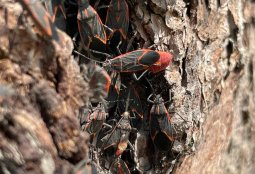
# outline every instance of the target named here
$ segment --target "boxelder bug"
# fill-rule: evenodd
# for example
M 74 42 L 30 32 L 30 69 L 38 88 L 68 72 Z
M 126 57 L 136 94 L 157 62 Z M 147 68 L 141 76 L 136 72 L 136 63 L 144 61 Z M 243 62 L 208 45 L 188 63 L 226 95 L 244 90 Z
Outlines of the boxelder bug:
M 111 131 L 111 132 L 104 137 L 102 139 L 102 143 L 103 141 L 101 148 L 103 148 L 103 150 L 106 150 L 110 148 L 113 148 L 115 152 L 115 156 L 117 157 L 121 155 L 126 149 L 128 145 L 129 141 L 129 136 L 131 131 L 133 130 L 130 124 L 129 117 L 129 113 L 127 112 L 125 112 L 122 116 L 117 124 Z
M 131 85 L 126 88 L 127 89 L 123 89 L 120 91 L 119 98 L 119 105 L 118 103 L 119 108 L 118 109 L 121 114 L 125 112 L 125 108 L 126 106 L 125 102 L 127 99 L 129 94 L 130 101 L 129 102 L 129 107 L 128 109 L 134 113 L 134 114 L 139 116 L 139 118 L 143 118 L 143 107 L 141 102 L 140 97 L 137 90 L 136 89 L 134 85 Z M 130 93 L 127 92 L 130 91 Z
M 123 54 L 105 62 L 103 66 L 107 69 L 111 70 L 111 69 L 118 72 L 129 72 L 131 73 L 139 71 L 146 70 L 145 71 L 142 75 L 146 72 L 149 71 L 153 73 L 156 73 L 166 69 L 166 68 L 173 59 L 173 55 L 170 53 L 158 51 L 155 51 L 147 49 L 139 49 L 141 50 L 137 50 Z M 139 80 L 141 77 L 140 75 Z
M 92 113 L 92 108 L 91 108 L 92 106 L 88 107 L 82 107 L 79 109 L 79 113 L 78 118 L 80 121 L 80 125 L 83 130 L 84 125 L 87 123 L 89 118 Z
M 129 10 L 128 5 L 126 2 L 126 0 L 111 0 L 109 7 L 107 11 L 106 22 L 105 21 L 106 26 L 112 29 L 113 30 L 110 34 L 109 32 L 107 33 L 109 41 L 109 47 L 112 51 L 117 50 L 117 51 L 120 55 L 119 47 L 121 46 L 121 51 L 122 49 L 125 53 L 126 52 L 127 42 L 127 34 L 129 26 Z
M 124 161 L 120 158 L 116 158 L 112 163 L 110 167 L 110 170 L 111 174 L 130 174 L 129 168 L 128 167 Z
M 160 95 L 156 95 L 154 101 L 150 99 L 152 95 L 152 94 L 148 97 L 147 101 L 153 104 L 153 105 L 150 112 L 150 132 L 152 140 L 155 146 L 159 151 L 163 151 L 164 152 L 169 151 L 172 146 L 173 140 L 174 142 L 173 131 L 170 116 L 164 104 L 164 100 L 163 99 Z
M 133 128 L 132 128 L 130 124 L 130 119 L 129 121 L 130 115 L 128 111 L 128 105 L 130 93 L 130 90 L 129 92 L 126 107 L 125 111 L 122 115 L 118 122 L 114 128 L 112 128 L 111 132 L 105 136 L 101 139 L 102 143 L 99 143 L 102 145 L 100 145 L 103 150 L 106 150 L 113 149 L 115 153 L 115 158 L 120 156 L 126 149 L 128 145 L 129 144 L 133 150 L 133 147 L 131 143 L 129 142 L 129 138 L 130 132 L 135 131 L 137 130 Z
M 45 5 L 47 10 L 50 14 L 55 25 L 60 29 L 64 31 L 66 30 L 66 14 L 64 4 L 65 0 L 45 0 Z
M 104 107 L 100 102 L 97 107 L 96 107 L 92 113 L 88 113 L 87 118 L 88 119 L 84 122 L 85 124 L 83 129 L 87 131 L 90 134 L 95 134 L 100 131 L 101 127 L 102 128 L 107 116 L 107 114 Z
M 117 157 L 121 155 L 126 149 L 128 145 L 129 141 L 129 137 L 130 133 L 132 130 L 132 128 L 130 124 L 129 118 L 129 114 L 128 112 L 124 112 L 124 114 L 123 114 L 121 119 L 117 125 L 116 129 L 119 129 L 120 131 L 120 137 L 115 154 Z
M 171 53 L 160 51 L 156 51 L 148 49 L 139 49 L 141 50 L 137 50 L 126 53 L 113 58 L 114 59 L 109 59 L 103 62 L 103 67 L 107 70 L 112 70 L 119 73 L 132 73 L 144 70 L 144 71 L 141 75 L 137 80 L 139 80 L 145 73 L 149 71 L 153 73 L 157 73 L 166 69 L 166 68 L 173 60 L 173 56 Z M 90 58 L 76 51 L 74 52 L 80 55 L 89 60 L 91 60 Z M 100 61 L 94 60 L 97 62 L 102 63 L 102 61 Z M 110 57 L 112 56 L 106 54 L 104 54 Z
M 95 102 L 99 102 L 103 101 L 103 99 L 107 97 L 109 89 L 111 83 L 111 79 L 107 72 L 102 68 L 99 66 L 95 64 L 91 63 L 92 64 L 88 64 L 87 71 L 82 73 L 85 75 L 83 76 L 85 80 L 89 83 L 90 90 L 92 91 L 93 96 L 91 97 L 91 101 Z M 84 69 L 83 69 L 80 71 L 84 71 Z
M 22 5 L 28 12 L 30 14 L 40 31 L 47 36 L 52 38 L 57 41 L 59 41 L 59 37 L 57 31 L 57 30 L 51 19 L 50 15 L 48 13 L 44 8 L 40 1 L 36 0 L 18 0 Z
M 118 31 L 120 32 L 122 37 L 125 39 L 127 38 L 127 34 L 129 25 L 129 11 L 128 6 L 125 0 L 111 0 L 107 13 L 106 20 L 105 24 L 110 28 L 114 31 L 112 32 Z
M 77 18 L 78 28 L 83 46 L 86 51 L 89 51 L 89 49 L 95 50 L 100 52 L 104 52 L 106 48 L 106 42 L 107 40 L 105 31 L 101 20 L 97 13 L 91 5 L 90 7 L 88 0 L 78 0 L 78 13 Z
M 118 74 L 114 73 L 111 74 L 112 79 L 108 95 L 106 99 L 107 103 L 107 109 L 108 111 L 115 106 L 117 102 L 119 97 L 120 85 L 121 84 Z

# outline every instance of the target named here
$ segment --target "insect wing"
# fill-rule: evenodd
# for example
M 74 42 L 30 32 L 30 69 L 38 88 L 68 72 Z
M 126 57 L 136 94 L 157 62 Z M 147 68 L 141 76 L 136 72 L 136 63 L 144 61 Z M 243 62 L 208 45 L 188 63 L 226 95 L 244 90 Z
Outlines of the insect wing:
M 131 87 L 132 89 L 130 93 L 130 99 L 134 99 L 131 101 L 130 102 L 130 107 L 132 111 L 138 114 L 140 118 L 143 118 L 143 109 L 141 100 L 138 93 L 134 87 L 134 86 Z
M 42 32 L 44 34 L 50 37 L 51 37 L 57 41 L 59 41 L 59 36 L 58 36 L 56 28 L 51 19 L 49 14 L 48 13 L 44 8 L 40 1 L 36 0 L 19 0 L 19 1 L 22 5 L 28 12 L 31 16 L 36 24 Z
M 128 167 L 125 162 L 121 159 L 120 158 L 116 158 L 112 164 L 111 163 L 110 172 L 113 174 L 130 174 L 129 168 Z
M 93 36 L 92 28 L 91 27 L 86 20 L 86 19 L 88 16 L 89 11 L 86 9 L 79 9 L 78 16 L 77 14 L 77 19 L 78 29 L 80 34 L 81 40 L 85 47 L 88 48 L 89 48 L 90 43 L 92 42 Z
M 118 126 L 117 127 L 117 131 L 120 131 L 120 135 L 122 136 L 119 137 L 117 149 L 115 153 L 118 156 L 122 154 L 126 149 L 128 144 L 129 138 L 130 133 L 131 129 L 130 121 L 127 119 L 123 118 L 120 122 Z
M 64 18 L 65 20 L 66 18 L 66 14 L 65 10 L 64 3 L 65 0 L 45 0 L 45 5 L 47 10 L 52 17 L 52 20 L 55 21 L 56 17 L 56 16 L 58 12 L 59 11 Z
M 125 142 L 127 140 L 128 140 L 131 129 L 131 127 L 130 123 L 128 119 L 122 118 L 116 126 L 116 127 L 113 128 L 112 131 L 103 138 L 103 148 L 106 149 L 110 147 L 115 146 L 114 148 L 118 148 L 117 147 L 121 141 L 122 143 Z M 123 147 L 125 146 L 120 145 Z
M 120 139 L 121 135 L 121 131 L 119 129 L 115 129 L 114 131 L 113 129 L 113 132 L 108 134 L 104 137 L 102 138 L 104 139 L 103 142 L 103 148 L 106 149 L 111 148 L 109 147 L 114 147 L 114 149 L 116 149 Z
M 142 56 L 140 56 L 138 60 L 139 62 L 139 64 L 141 64 L 149 66 L 156 64 L 157 64 L 157 63 L 160 59 L 160 54 L 155 51 L 151 50 L 145 50 L 144 48 Z
M 82 6 L 79 6 L 79 12 L 77 16 L 78 22 L 78 27 L 82 41 L 83 42 L 85 47 L 89 48 L 91 41 L 92 43 L 93 38 L 97 38 L 99 40 L 103 43 L 106 44 L 106 35 L 102 22 L 97 13 L 90 5 L 86 7 Z
M 92 29 L 93 33 L 94 37 L 95 37 L 101 41 L 102 43 L 106 44 L 107 39 L 106 38 L 106 34 L 101 20 L 99 16 L 95 10 L 90 6 L 91 11 L 94 13 L 93 19 L 92 17 L 89 22 L 90 26 L 92 26 L 93 30 Z
M 108 97 L 105 99 L 108 101 L 107 106 L 108 106 L 107 108 L 108 110 L 112 108 L 116 105 L 116 101 L 118 100 L 119 92 L 119 91 L 116 86 L 111 84 L 108 94 Z
M 109 91 L 110 86 L 111 82 L 111 79 L 107 72 L 104 69 L 97 65 L 90 65 L 89 67 L 88 74 L 89 80 L 90 78 L 89 84 L 90 88 L 93 92 L 93 98 L 97 100 L 101 100 L 100 99 L 96 99 L 101 96 L 104 98 L 106 98 Z
M 115 71 L 122 72 L 131 72 L 140 71 L 148 68 L 148 66 L 139 63 L 139 58 L 141 58 L 145 52 L 144 50 L 137 50 L 135 51 L 129 52 L 125 54 L 123 54 L 114 58 L 109 61 L 111 61 L 110 64 L 111 68 L 115 70 Z
M 154 104 L 151 110 L 150 119 L 150 124 L 151 136 L 154 143 L 157 148 L 161 151 L 166 151 L 170 150 L 170 149 L 174 140 L 173 136 L 173 132 L 170 118 L 169 114 L 165 106 L 164 107 L 164 103 L 159 103 L 161 104 Z
M 126 39 L 129 25 L 129 12 L 128 5 L 125 0 L 111 0 L 109 7 L 107 12 L 106 23 L 107 26 L 115 31 L 115 30 L 119 30 L 119 31 L 124 39 Z
M 79 116 L 78 117 L 80 121 L 80 126 L 82 126 L 86 124 L 88 121 L 89 123 L 89 119 L 92 112 L 91 111 L 89 108 L 81 108 L 79 111 Z
M 109 109 L 113 108 L 116 104 L 116 102 L 118 99 L 120 91 L 119 89 L 121 88 L 119 87 L 121 82 L 120 83 L 120 79 L 118 78 L 119 76 L 117 74 L 113 73 L 112 75 L 111 73 L 112 81 L 111 79 L 111 84 L 109 90 L 108 95 L 106 99 L 107 102 L 108 100 L 107 107 L 108 112 L 109 110 Z
M 65 0 L 46 0 L 45 5 L 48 12 L 49 12 L 51 16 L 53 21 L 57 27 L 64 31 L 65 31 L 66 27 L 66 14 L 65 10 L 64 3 Z
M 128 91 L 130 91 L 129 98 L 129 104 L 128 104 L 131 111 L 136 113 L 141 119 L 143 116 L 143 109 L 141 101 L 138 93 L 134 87 L 135 86 L 129 86 L 128 89 L 121 90 L 119 98 L 120 98 L 119 109 L 120 113 L 124 113 L 125 112 L 126 102 L 126 101 L 128 97 Z
M 150 128 L 151 136 L 153 140 L 154 141 L 156 134 L 161 130 L 160 125 L 157 118 L 158 115 L 156 113 L 158 109 L 158 106 L 157 105 L 153 105 L 151 109 L 150 116 Z
M 92 134 L 92 133 L 96 133 L 96 132 L 100 131 L 101 127 L 102 128 L 104 121 L 105 123 L 106 117 L 106 112 L 105 112 L 103 107 L 99 105 L 95 110 L 90 116 L 90 121 L 91 119 L 90 125 L 87 129 L 88 132 Z

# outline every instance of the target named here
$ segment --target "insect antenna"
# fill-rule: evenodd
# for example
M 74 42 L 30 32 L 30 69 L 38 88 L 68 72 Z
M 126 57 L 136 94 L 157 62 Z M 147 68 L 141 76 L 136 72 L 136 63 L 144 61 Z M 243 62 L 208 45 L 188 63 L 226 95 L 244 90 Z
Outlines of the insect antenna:
M 88 57 L 83 54 L 82 54 L 79 52 L 75 50 L 73 50 L 73 52 L 89 60 L 99 63 L 103 63 L 103 61 L 94 60 L 94 59 Z

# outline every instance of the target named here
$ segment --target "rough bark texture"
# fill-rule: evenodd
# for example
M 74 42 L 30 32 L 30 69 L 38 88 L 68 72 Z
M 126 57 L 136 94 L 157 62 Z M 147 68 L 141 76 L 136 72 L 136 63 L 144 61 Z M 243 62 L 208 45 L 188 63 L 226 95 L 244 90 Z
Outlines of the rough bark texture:
M 214 1 L 150 0 L 146 1 L 139 0 L 128 3 L 131 7 L 131 24 L 145 42 L 145 47 L 157 42 L 156 49 L 174 52 L 176 62 L 168 68 L 165 76 L 171 86 L 174 113 L 171 118 L 177 135 L 172 152 L 178 154 L 178 158 L 171 161 L 163 161 L 164 167 L 162 173 L 170 172 L 177 173 L 255 173 L 255 119 L 254 94 L 255 90 L 253 70 L 255 65 L 254 57 L 255 53 L 255 3 L 250 0 Z M 76 117 L 78 108 L 87 103 L 89 97 L 88 86 L 82 78 L 77 64 L 71 56 L 73 46 L 70 38 L 59 30 L 62 40 L 62 46 L 38 35 L 34 35 L 23 25 L 17 25 L 18 18 L 22 11 L 21 6 L 9 0 L 1 0 L 0 5 L 0 127 L 0 171 L 15 173 L 65 173 L 71 173 L 74 164 L 86 157 L 86 135 L 79 131 L 78 121 Z
M 173 148 L 173 152 L 180 153 L 173 173 L 254 173 L 255 170 L 254 165 L 255 160 L 254 149 L 254 82 L 253 72 L 254 66 L 254 17 L 255 5 L 253 1 L 245 0 L 241 1 L 184 1 L 180 0 L 174 1 L 156 0 L 152 0 L 148 2 L 149 7 L 141 1 L 138 2 L 133 15 L 135 25 L 142 38 L 147 41 L 147 45 L 159 42 L 158 49 L 171 50 L 175 55 L 176 64 L 172 65 L 166 73 L 166 77 L 171 87 L 175 113 L 172 118 L 177 134 L 176 140 Z M 186 121 L 180 118 L 179 113 Z M 171 167 L 168 171 L 172 171 Z
M 76 117 L 78 108 L 84 105 L 88 100 L 87 85 L 81 76 L 78 65 L 71 56 L 73 46 L 70 38 L 66 34 L 61 33 L 62 42 L 61 46 L 30 31 L 32 27 L 17 24 L 18 18 L 22 11 L 21 7 L 17 2 L 7 1 L 1 1 L 0 8 L 0 70 L 1 74 L 0 79 L 0 124 L 1 128 L 0 133 L 1 138 L 0 149 L 1 153 L 0 158 L 1 163 L 0 167 L 1 173 L 32 173 L 71 173 L 72 169 L 72 163 L 76 163 L 82 159 L 87 157 L 86 136 L 83 132 L 80 132 L 79 124 Z

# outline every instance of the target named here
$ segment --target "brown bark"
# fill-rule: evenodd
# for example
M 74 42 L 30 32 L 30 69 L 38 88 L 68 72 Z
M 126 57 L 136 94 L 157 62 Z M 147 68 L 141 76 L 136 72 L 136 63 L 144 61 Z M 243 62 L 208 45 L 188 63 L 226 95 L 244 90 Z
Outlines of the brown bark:
M 71 56 L 73 45 L 71 39 L 65 34 L 60 32 L 62 42 L 61 46 L 47 39 L 35 34 L 28 30 L 35 30 L 31 26 L 21 25 L 17 23 L 18 19 L 22 11 L 19 4 L 11 1 L 1 1 L 0 6 L 0 40 L 1 44 L 0 53 L 0 69 L 1 73 L 0 80 L 0 109 L 1 141 L 0 143 L 1 155 L 0 159 L 1 163 L 0 167 L 1 173 L 34 173 L 71 173 L 74 164 L 87 157 L 86 135 L 80 131 L 77 115 L 77 110 L 87 102 L 88 98 L 87 89 L 87 85 L 81 76 L 78 65 Z
M 172 50 L 175 55 L 175 64 L 170 66 L 169 71 L 166 72 L 166 77 L 170 85 L 173 96 L 174 109 L 176 113 L 172 116 L 173 124 L 176 130 L 177 134 L 176 140 L 173 148 L 173 152 L 180 153 L 176 161 L 171 162 L 177 164 L 173 173 L 254 173 L 254 131 L 252 127 L 254 127 L 254 79 L 253 75 L 254 55 L 254 3 L 248 0 L 238 1 L 184 1 L 180 0 L 174 1 L 164 1 L 152 0 L 148 2 L 150 9 L 140 0 L 135 9 L 133 17 L 137 28 L 142 38 L 150 44 L 154 42 L 156 43 L 163 40 L 164 45 L 161 43 L 157 44 L 158 49 Z M 180 118 L 179 113 L 186 121 Z M 168 171 L 172 171 L 171 167 Z

